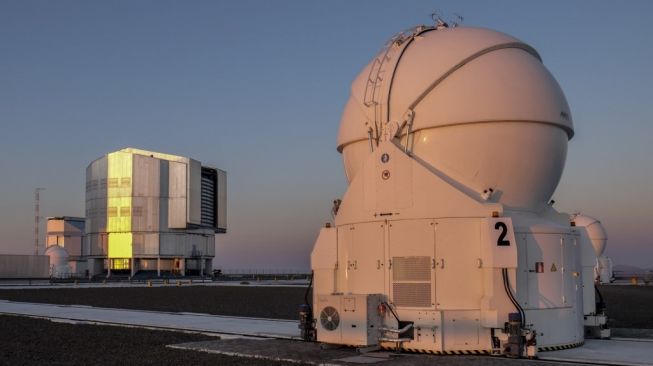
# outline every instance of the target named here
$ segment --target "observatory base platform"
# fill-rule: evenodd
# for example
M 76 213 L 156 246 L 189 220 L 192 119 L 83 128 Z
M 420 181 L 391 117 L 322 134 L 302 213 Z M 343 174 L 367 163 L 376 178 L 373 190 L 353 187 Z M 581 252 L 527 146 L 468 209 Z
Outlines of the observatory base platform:
M 0 300 L 0 313 L 41 318 L 62 322 L 98 324 L 211 334 L 220 336 L 221 340 L 187 343 L 168 346 L 173 348 L 244 357 L 314 364 L 342 364 L 381 363 L 385 365 L 431 365 L 436 357 L 439 365 L 523 365 L 540 364 L 547 360 L 549 365 L 567 364 L 628 365 L 638 366 L 653 365 L 653 339 L 617 338 L 610 340 L 587 340 L 584 346 L 572 349 L 539 353 L 540 361 L 516 360 L 483 356 L 439 356 L 403 353 L 398 355 L 388 352 L 377 352 L 360 355 L 352 347 L 321 349 L 318 343 L 298 342 L 299 332 L 296 321 L 286 320 L 223 316 L 192 313 L 180 313 L 100 308 L 88 306 L 40 304 Z

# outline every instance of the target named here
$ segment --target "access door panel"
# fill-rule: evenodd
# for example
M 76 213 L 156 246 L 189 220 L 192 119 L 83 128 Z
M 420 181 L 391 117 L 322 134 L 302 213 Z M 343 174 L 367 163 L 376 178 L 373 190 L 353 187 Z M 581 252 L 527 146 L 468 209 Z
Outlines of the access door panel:
M 483 294 L 483 276 L 481 256 L 480 233 L 481 228 L 479 219 L 462 219 L 443 219 L 437 220 L 436 229 L 436 259 L 435 263 L 436 271 L 436 304 L 439 310 L 468 310 L 480 308 L 480 301 Z
M 367 294 L 384 293 L 385 274 L 384 235 L 384 228 L 385 224 L 382 222 L 373 222 L 348 225 L 343 226 L 339 232 L 344 231 L 343 235 L 339 235 L 339 248 L 341 243 L 344 250 L 339 266 L 344 266 L 344 280 L 347 281 L 347 292 L 354 294 Z

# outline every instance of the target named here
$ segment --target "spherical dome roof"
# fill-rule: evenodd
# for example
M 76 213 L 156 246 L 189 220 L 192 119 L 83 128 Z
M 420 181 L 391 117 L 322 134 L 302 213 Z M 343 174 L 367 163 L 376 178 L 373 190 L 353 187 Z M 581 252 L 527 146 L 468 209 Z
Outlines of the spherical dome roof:
M 578 214 L 573 217 L 573 220 L 576 226 L 585 227 L 587 231 L 588 236 L 591 241 L 597 256 L 600 257 L 604 253 L 607 243 L 607 233 L 600 221 L 593 217 L 585 215 Z
M 352 83 L 350 98 L 346 105 L 341 121 L 337 145 L 340 152 L 347 143 L 368 139 L 368 129 L 378 123 L 402 120 L 407 112 L 412 109 L 415 113 L 413 130 L 447 125 L 491 121 L 532 121 L 556 125 L 564 130 L 570 139 L 573 135 L 573 126 L 569 107 L 560 86 L 542 63 L 539 55 L 532 47 L 511 36 L 493 30 L 468 27 L 444 28 L 440 29 L 417 27 L 413 36 L 403 35 L 404 39 L 395 37 L 385 49 L 365 67 Z
M 374 146 L 382 141 L 394 139 L 420 160 L 471 190 L 481 193 L 490 187 L 495 193 L 495 200 L 510 209 L 537 211 L 543 209 L 557 186 L 565 164 L 568 141 L 574 133 L 570 110 L 561 88 L 542 62 L 536 50 L 514 37 L 488 29 L 465 27 L 446 28 L 421 26 L 395 36 L 386 46 L 362 71 L 352 83 L 351 94 L 342 115 L 337 144 L 338 151 L 342 152 L 347 178 L 351 182 Z
M 45 250 L 44 255 L 50 256 L 50 264 L 56 266 L 60 266 L 67 265 L 68 261 L 69 255 L 65 248 L 58 245 L 52 245 Z

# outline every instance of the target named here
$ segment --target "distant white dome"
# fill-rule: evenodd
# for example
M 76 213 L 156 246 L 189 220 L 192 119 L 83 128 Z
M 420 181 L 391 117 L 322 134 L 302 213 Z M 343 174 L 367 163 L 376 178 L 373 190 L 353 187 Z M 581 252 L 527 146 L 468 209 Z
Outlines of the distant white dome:
M 574 135 L 570 110 L 561 88 L 542 63 L 539 55 L 532 47 L 508 35 L 488 29 L 462 27 L 438 29 L 422 27 L 393 39 L 385 49 L 367 65 L 352 83 L 351 94 L 341 120 L 337 145 L 342 154 L 348 181 L 352 181 L 370 151 L 370 136 L 380 136 L 390 124 L 401 125 L 412 114 L 412 141 L 410 149 L 416 157 L 474 191 L 480 192 L 492 187 L 497 201 L 512 209 L 540 210 L 548 202 L 559 181 L 565 164 L 568 140 Z M 399 135 L 404 136 L 409 128 L 404 126 Z
M 50 275 L 54 277 L 59 277 L 70 273 L 70 268 L 68 264 L 69 255 L 67 251 L 63 247 L 56 245 L 52 245 L 46 249 L 44 255 L 48 256 L 50 260 Z
M 592 217 L 583 215 L 575 215 L 573 218 L 575 225 L 579 227 L 585 227 L 590 240 L 593 246 L 596 253 L 597 257 L 601 257 L 605 250 L 607 243 L 607 233 L 600 221 Z

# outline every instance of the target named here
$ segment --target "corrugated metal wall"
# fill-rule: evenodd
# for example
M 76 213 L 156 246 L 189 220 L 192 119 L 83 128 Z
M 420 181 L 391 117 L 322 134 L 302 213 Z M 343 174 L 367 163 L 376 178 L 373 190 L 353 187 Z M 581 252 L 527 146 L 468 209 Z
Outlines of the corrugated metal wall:
M 44 255 L 0 255 L 0 278 L 45 278 L 49 277 L 49 257 Z
M 192 224 L 199 225 L 201 224 L 201 170 L 202 170 L 200 162 L 192 159 L 191 158 L 188 167 L 188 185 L 187 206 L 187 222 Z
M 187 188 L 186 184 L 187 180 L 186 175 L 187 173 L 186 164 L 175 162 L 169 162 L 168 201 L 168 228 L 184 229 L 187 225 L 186 202 Z

